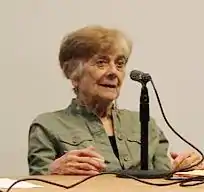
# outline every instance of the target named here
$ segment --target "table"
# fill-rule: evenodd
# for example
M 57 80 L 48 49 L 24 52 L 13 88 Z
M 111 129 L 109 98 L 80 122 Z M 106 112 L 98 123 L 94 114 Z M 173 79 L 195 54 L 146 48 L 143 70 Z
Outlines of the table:
M 37 184 L 45 187 L 40 188 L 24 189 L 12 189 L 11 192 L 66 192 L 101 192 L 140 192 L 140 191 L 145 192 L 200 192 L 204 192 L 204 184 L 192 187 L 181 187 L 177 185 L 160 187 L 143 184 L 134 180 L 130 179 L 118 178 L 114 175 L 102 175 L 91 179 L 81 184 L 70 189 L 65 189 L 54 186 L 40 182 L 36 181 L 27 181 L 29 182 Z M 32 177 L 46 180 L 56 182 L 60 184 L 67 185 L 67 186 L 72 184 L 86 177 L 82 176 L 58 176 L 52 175 L 54 176 L 32 176 Z M 163 180 L 159 179 L 156 179 L 152 180 L 147 180 L 149 181 L 157 183 L 166 182 L 170 182 Z

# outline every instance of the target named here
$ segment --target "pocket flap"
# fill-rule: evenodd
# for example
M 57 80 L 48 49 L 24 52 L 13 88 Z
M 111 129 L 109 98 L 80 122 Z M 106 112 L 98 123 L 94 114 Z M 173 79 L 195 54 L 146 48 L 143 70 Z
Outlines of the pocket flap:
M 69 137 L 69 139 L 65 140 L 66 139 L 61 139 L 60 142 L 75 146 L 77 146 L 87 141 L 92 141 L 93 139 L 89 136 L 82 135 L 84 136 L 82 136 L 76 135 Z
M 141 136 L 140 133 L 132 132 L 134 133 L 132 133 L 129 135 L 127 135 L 127 140 L 131 142 L 136 142 L 140 144 L 141 144 L 140 139 Z

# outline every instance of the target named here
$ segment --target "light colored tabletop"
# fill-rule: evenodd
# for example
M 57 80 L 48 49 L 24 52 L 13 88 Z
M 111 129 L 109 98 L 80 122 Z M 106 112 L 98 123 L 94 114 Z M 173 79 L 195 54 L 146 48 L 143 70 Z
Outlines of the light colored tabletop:
M 190 187 L 180 187 L 179 185 L 167 186 L 162 187 L 146 185 L 131 179 L 117 178 L 116 176 L 112 175 L 101 175 L 103 176 L 98 176 L 70 189 L 65 189 L 40 182 L 36 181 L 27 181 L 29 182 L 37 184 L 43 186 L 42 188 L 22 189 L 13 189 L 10 191 L 15 192 L 70 192 L 106 192 L 112 191 L 115 192 L 171 192 L 186 192 L 191 191 L 200 192 L 204 192 L 204 184 L 198 186 Z M 37 178 L 44 179 L 50 181 L 56 182 L 60 184 L 66 185 L 68 186 L 86 177 L 78 176 L 36 176 L 33 178 Z M 147 180 L 156 183 L 163 183 L 170 182 L 172 181 L 161 180 L 156 179 L 152 180 Z

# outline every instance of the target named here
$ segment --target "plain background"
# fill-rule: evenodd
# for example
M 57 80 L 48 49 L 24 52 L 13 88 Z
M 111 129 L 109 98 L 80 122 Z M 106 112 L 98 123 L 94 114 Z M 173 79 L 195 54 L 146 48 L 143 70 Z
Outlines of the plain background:
M 138 109 L 140 90 L 140 84 L 129 79 L 129 70 L 138 69 L 150 73 L 155 83 L 168 118 L 177 131 L 203 151 L 204 147 L 203 137 L 204 133 L 203 120 L 204 93 L 203 89 L 204 53 L 204 21 L 203 0 L 119 0 L 86 0 L 82 1 L 70 0 L 0 0 L 0 7 L 0 89 L 0 129 L 0 176 L 28 175 L 27 160 L 27 143 L 28 129 L 31 122 L 39 113 L 56 110 L 66 107 L 73 96 L 70 84 L 63 76 L 60 70 L 57 57 L 61 39 L 66 33 L 89 24 L 98 24 L 110 27 L 116 27 L 128 34 L 133 41 L 134 47 L 132 55 L 129 61 L 125 83 L 118 101 L 120 107 L 134 110 Z M 155 95 L 150 84 L 149 85 L 151 114 L 165 133 L 170 141 L 170 151 L 182 151 L 191 149 L 173 134 L 166 125 L 161 115 Z

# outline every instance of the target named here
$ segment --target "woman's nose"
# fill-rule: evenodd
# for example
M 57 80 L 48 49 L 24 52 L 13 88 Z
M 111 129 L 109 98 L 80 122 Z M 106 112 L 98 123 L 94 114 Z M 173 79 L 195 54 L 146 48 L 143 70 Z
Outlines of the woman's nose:
M 117 75 L 118 71 L 115 65 L 114 63 L 114 65 L 110 65 L 107 72 L 109 78 L 113 79 L 117 78 Z
M 109 67 L 109 71 L 112 73 L 117 73 L 118 71 L 116 66 L 115 63 L 111 63 Z

